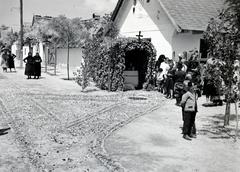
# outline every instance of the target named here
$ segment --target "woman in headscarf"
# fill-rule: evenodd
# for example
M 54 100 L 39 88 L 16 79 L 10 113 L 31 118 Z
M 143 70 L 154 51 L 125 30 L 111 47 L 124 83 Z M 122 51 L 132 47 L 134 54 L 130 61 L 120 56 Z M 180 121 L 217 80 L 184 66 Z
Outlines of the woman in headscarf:
M 35 74 L 34 69 L 34 65 L 35 61 L 33 57 L 31 52 L 29 52 L 27 57 L 23 59 L 25 60 L 23 60 L 26 64 L 25 71 L 25 75 L 29 76 L 28 77 L 27 79 L 31 79 L 31 76 L 34 76 L 34 72 Z
M 15 69 L 14 59 L 16 56 L 15 55 L 10 52 L 12 51 L 9 51 L 8 54 L 9 58 L 8 56 L 8 69 L 9 67 L 11 73 L 13 67 L 14 71 Z
M 39 54 L 40 53 L 36 53 L 36 55 L 34 57 L 35 64 L 34 65 L 34 71 L 35 75 L 34 73 L 34 78 L 40 79 L 39 78 L 41 75 L 41 64 L 42 60 Z

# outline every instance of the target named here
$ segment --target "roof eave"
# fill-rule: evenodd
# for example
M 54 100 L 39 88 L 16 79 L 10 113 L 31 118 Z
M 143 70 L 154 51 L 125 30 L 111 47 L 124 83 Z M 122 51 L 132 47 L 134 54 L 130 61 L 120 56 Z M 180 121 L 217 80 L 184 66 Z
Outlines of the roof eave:
M 173 18 L 169 13 L 167 9 L 165 7 L 161 1 L 162 0 L 159 0 L 159 2 L 161 6 L 167 15 L 170 20 L 177 31 L 178 32 L 182 32 L 182 28 L 177 24 Z
M 118 0 L 118 2 L 112 14 L 111 19 L 112 21 L 116 21 L 115 20 L 120 9 L 124 1 L 125 0 Z

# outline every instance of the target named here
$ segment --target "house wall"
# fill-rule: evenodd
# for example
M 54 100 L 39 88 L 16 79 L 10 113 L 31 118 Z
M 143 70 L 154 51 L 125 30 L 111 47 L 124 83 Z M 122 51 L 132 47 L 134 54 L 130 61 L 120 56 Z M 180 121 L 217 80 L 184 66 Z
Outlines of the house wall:
M 70 48 L 69 55 L 70 59 L 69 62 L 71 67 L 77 67 L 81 65 L 82 59 L 82 49 L 80 48 Z M 57 51 L 57 64 L 60 65 L 66 66 L 67 64 L 67 48 L 58 48 Z
M 184 52 L 184 51 L 188 51 L 194 49 L 198 49 L 199 51 L 200 45 L 200 39 L 202 38 L 202 34 L 194 34 L 190 31 L 186 33 L 181 33 L 177 32 L 172 22 L 162 7 L 158 0 L 152 0 L 148 3 L 145 1 L 137 1 L 137 5 L 135 7 L 135 13 L 133 13 L 133 0 L 124 1 L 124 3 L 119 11 L 115 20 L 115 24 L 120 28 L 120 35 L 127 37 L 136 37 L 136 36 L 140 30 L 144 38 L 151 38 L 152 42 L 155 47 L 157 51 L 157 56 L 163 54 L 173 59 L 177 60 L 177 55 Z M 175 57 L 172 56 L 175 54 Z
M 11 53 L 17 55 L 18 46 L 16 41 L 14 44 L 13 42 L 13 45 L 11 47 Z
M 24 46 L 23 47 L 23 53 L 22 51 L 23 55 L 23 59 L 27 57 L 30 50 L 28 45 Z M 20 60 L 17 60 L 16 58 L 15 63 L 16 67 L 20 67 L 20 62 L 21 64 Z M 25 67 L 25 63 L 23 61 L 23 67 Z
M 41 42 L 33 46 L 33 55 L 34 57 L 37 52 L 38 52 L 41 57 L 42 57 L 43 59 L 44 55 L 43 43 Z
M 30 50 L 28 44 L 27 46 L 23 46 L 23 59 L 28 56 L 28 54 Z
M 172 43 L 173 51 L 174 51 L 176 55 L 174 59 L 174 60 L 178 60 L 178 54 L 183 53 L 184 51 L 188 51 L 187 52 L 191 50 L 196 49 L 199 51 L 200 47 L 200 39 L 204 36 L 201 34 L 192 34 L 192 32 L 184 33 L 178 33 L 176 32 L 173 37 Z
M 128 2 L 128 7 L 125 7 L 125 14 L 128 9 L 128 15 L 124 14 L 123 15 L 118 17 L 122 17 L 126 16 L 126 20 L 123 22 L 119 19 L 118 21 L 120 26 L 120 24 L 122 24 L 120 28 L 120 34 L 121 36 L 130 37 L 136 37 L 140 30 L 141 31 L 144 38 L 151 38 L 151 40 L 157 51 L 157 57 L 161 54 L 165 54 L 166 56 L 171 58 L 172 56 L 172 48 L 171 43 L 175 28 L 173 26 L 167 16 L 164 12 L 160 5 L 157 1 L 151 1 L 148 3 L 140 1 L 138 1 L 136 6 L 135 7 L 135 13 L 133 13 L 133 1 L 131 0 L 129 1 Z
M 14 42 L 12 46 L 11 47 L 11 53 L 15 55 L 16 55 L 16 57 L 14 61 L 15 65 L 15 67 L 20 67 L 19 52 L 19 47 L 18 42 Z

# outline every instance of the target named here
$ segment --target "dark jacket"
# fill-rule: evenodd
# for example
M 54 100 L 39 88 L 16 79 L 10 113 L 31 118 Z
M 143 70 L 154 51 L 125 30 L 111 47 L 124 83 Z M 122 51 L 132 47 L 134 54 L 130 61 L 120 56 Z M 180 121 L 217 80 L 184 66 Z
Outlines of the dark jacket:
M 27 56 L 26 59 L 25 57 L 23 61 L 26 63 L 25 71 L 25 75 L 30 76 L 34 76 L 35 71 L 34 73 L 34 67 L 35 61 L 33 57 L 31 56 Z
M 34 62 L 35 60 L 34 69 L 34 73 L 35 71 L 34 75 L 37 76 L 41 76 L 41 64 L 42 60 L 40 56 L 34 56 Z

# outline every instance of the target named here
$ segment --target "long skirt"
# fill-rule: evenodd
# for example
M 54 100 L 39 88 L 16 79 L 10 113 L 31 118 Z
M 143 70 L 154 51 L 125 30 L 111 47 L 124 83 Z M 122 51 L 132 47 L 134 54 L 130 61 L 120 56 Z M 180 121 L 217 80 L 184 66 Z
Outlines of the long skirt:
M 34 68 L 35 66 L 34 71 L 34 76 L 41 76 L 41 63 L 35 63 Z
M 15 68 L 14 59 L 13 58 L 9 58 L 8 61 L 8 68 L 11 68 L 9 69 L 14 68 Z
M 34 68 L 34 64 L 32 63 L 27 63 L 25 69 L 25 75 L 30 76 L 34 76 L 35 73 Z

